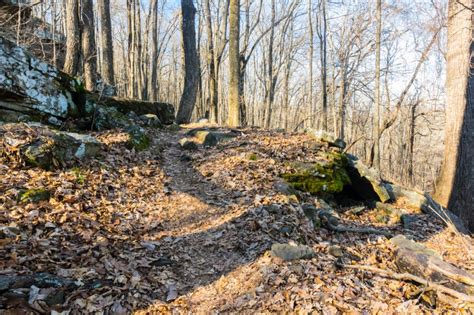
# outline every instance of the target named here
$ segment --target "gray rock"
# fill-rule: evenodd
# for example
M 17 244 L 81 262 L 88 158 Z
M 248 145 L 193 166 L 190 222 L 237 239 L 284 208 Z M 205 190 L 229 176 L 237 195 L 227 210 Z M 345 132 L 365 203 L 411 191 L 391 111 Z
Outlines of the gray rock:
M 138 126 L 135 125 L 130 127 L 127 130 L 129 137 L 129 139 L 127 143 L 127 147 L 131 149 L 133 148 L 137 151 L 142 151 L 149 148 L 151 143 L 150 139 L 147 135 L 144 129 Z
M 179 143 L 182 149 L 183 148 L 185 150 L 196 150 L 198 149 L 198 145 L 193 141 L 187 138 L 183 138 L 179 140 Z
M 101 130 L 105 130 L 117 128 L 121 128 L 126 129 L 130 127 L 132 123 L 128 117 L 113 107 L 110 107 L 99 105 L 95 109 L 95 117 L 93 120 L 93 125 L 94 129 L 101 131 Z
M 163 125 L 157 115 L 153 114 L 144 114 L 146 115 L 142 115 L 139 117 L 142 122 L 143 122 L 145 126 L 148 126 L 154 128 L 162 128 L 163 126 Z
M 217 145 L 218 141 L 217 137 L 212 133 L 207 131 L 198 131 L 195 136 L 196 141 L 200 144 L 205 147 L 212 147 Z
M 272 245 L 271 250 L 271 254 L 275 257 L 281 258 L 286 261 L 289 261 L 303 259 L 310 259 L 316 256 L 316 252 L 310 247 L 304 245 L 294 246 L 287 244 L 281 244 L 277 243 Z
M 19 155 L 22 161 L 29 165 L 40 167 L 47 170 L 57 167 L 62 166 L 67 162 L 73 160 L 79 160 L 95 156 L 101 150 L 101 143 L 95 138 L 89 135 L 51 130 L 44 125 L 28 123 L 28 126 L 15 124 L 8 124 L 1 128 L 5 131 L 15 132 L 14 134 L 10 133 L 11 136 L 4 137 L 3 142 L 5 150 L 10 151 L 19 151 Z
M 323 130 L 311 130 L 311 129 L 306 132 L 318 141 L 326 142 L 327 143 L 331 146 L 337 147 L 341 149 L 343 149 L 346 147 L 346 143 L 341 139 L 338 138 L 333 134 Z
M 406 214 L 402 214 L 400 217 L 400 220 L 403 225 L 404 228 L 407 229 L 413 229 L 414 225 L 418 220 L 417 216 L 413 215 Z
M 68 117 L 77 115 L 79 112 L 78 108 L 72 99 L 72 95 L 69 89 L 57 88 L 64 86 L 63 82 L 67 76 L 56 68 L 32 56 L 21 47 L 3 37 L 0 37 L 0 81 L 0 94 L 9 96 L 1 99 L 0 102 L 1 107 L 27 114 L 35 114 L 42 113 L 64 119 Z

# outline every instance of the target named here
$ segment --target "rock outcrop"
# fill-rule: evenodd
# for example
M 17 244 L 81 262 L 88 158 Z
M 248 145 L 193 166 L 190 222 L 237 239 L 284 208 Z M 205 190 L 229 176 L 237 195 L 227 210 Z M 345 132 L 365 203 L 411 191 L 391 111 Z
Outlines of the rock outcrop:
M 7 110 L 11 117 L 14 113 L 30 115 L 31 119 L 43 121 L 58 125 L 62 124 L 65 120 L 72 120 L 76 119 L 80 121 L 79 126 L 97 129 L 115 127 L 117 113 L 126 114 L 132 111 L 139 115 L 155 114 L 162 124 L 171 124 L 174 119 L 174 108 L 172 104 L 132 100 L 100 96 L 85 90 L 81 82 L 33 56 L 24 49 L 12 41 L 0 36 L 0 93 L 0 109 Z M 115 115 L 109 115 L 112 110 Z

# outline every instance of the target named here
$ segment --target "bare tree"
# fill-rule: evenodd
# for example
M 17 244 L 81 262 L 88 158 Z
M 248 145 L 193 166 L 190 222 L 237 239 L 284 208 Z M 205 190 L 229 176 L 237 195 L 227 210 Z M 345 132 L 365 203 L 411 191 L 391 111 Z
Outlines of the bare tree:
M 381 108 L 380 85 L 380 59 L 381 43 L 382 21 L 382 0 L 377 0 L 376 11 L 376 30 L 375 51 L 376 55 L 375 68 L 375 93 L 374 98 L 375 102 L 374 115 L 374 126 L 373 131 L 374 137 L 373 164 L 375 168 L 380 169 L 380 120 Z
M 474 70 L 473 61 L 474 48 L 472 44 L 472 32 L 474 25 L 472 18 L 473 2 L 466 0 L 450 0 L 448 12 L 448 28 L 447 77 L 446 84 L 447 98 L 445 147 L 443 164 L 436 191 L 436 198 L 461 218 L 470 230 L 474 231 L 474 142 L 474 78 L 472 74 Z
M 98 12 L 100 18 L 101 46 L 101 75 L 105 82 L 110 85 L 115 85 L 114 76 L 114 64 L 113 53 L 112 30 L 110 12 L 110 0 L 97 0 L 97 4 Z
M 84 75 L 85 87 L 89 90 L 94 90 L 96 83 L 96 57 L 95 32 L 94 25 L 93 0 L 83 0 L 82 3 L 82 49 L 84 64 L 83 66 L 84 70 Z
M 228 125 L 231 126 L 239 126 L 241 123 L 240 112 L 240 102 L 241 100 L 239 84 L 240 72 L 240 53 L 239 49 L 240 31 L 240 0 L 230 0 L 229 27 L 230 31 L 229 34 L 229 102 Z
M 198 87 L 198 83 L 200 72 L 197 52 L 196 47 L 195 18 L 196 11 L 192 0 L 181 0 L 182 16 L 182 33 L 185 68 L 185 74 L 183 91 L 180 102 L 176 120 L 179 123 L 189 123 L 195 104 Z
M 65 62 L 63 70 L 73 76 L 77 75 L 79 68 L 79 64 L 81 47 L 80 45 L 81 41 L 81 37 L 79 22 L 79 0 L 67 0 L 66 5 L 66 28 L 67 32 L 66 45 L 66 53 Z

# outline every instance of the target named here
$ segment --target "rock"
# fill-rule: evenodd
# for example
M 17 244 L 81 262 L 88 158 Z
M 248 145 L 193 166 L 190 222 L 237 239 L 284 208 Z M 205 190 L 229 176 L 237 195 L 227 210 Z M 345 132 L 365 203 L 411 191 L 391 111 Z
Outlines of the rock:
M 351 186 L 356 193 L 362 198 L 366 200 L 371 200 L 380 201 L 384 203 L 390 200 L 390 196 L 382 181 L 379 173 L 376 169 L 368 167 L 361 162 L 357 157 L 348 154 L 349 161 L 347 169 L 352 184 Z
M 337 258 L 340 257 L 344 256 L 344 252 L 342 248 L 340 246 L 334 245 L 333 246 L 329 246 L 328 251 L 329 254 Z
M 183 138 L 179 140 L 179 143 L 182 148 L 186 150 L 196 150 L 198 149 L 198 145 L 193 141 L 187 138 Z
M 20 229 L 16 227 L 12 226 L 0 226 L 0 239 L 7 238 L 14 238 L 21 233 Z
M 195 138 L 198 143 L 205 147 L 212 147 L 217 145 L 218 141 L 217 137 L 212 133 L 207 131 L 199 131 L 195 134 Z
M 119 117 L 117 111 L 123 114 L 133 111 L 139 115 L 150 114 L 156 115 L 162 124 L 171 124 L 174 120 L 174 108 L 171 104 L 124 99 L 99 95 L 85 89 L 83 83 L 33 56 L 24 49 L 12 41 L 0 36 L 0 93 L 0 108 L 32 116 L 38 120 L 44 118 L 48 122 L 52 116 L 57 119 L 52 121 L 56 126 L 65 121 L 71 121 L 78 119 L 81 127 L 89 128 L 93 125 L 100 130 L 119 127 L 126 128 L 130 125 L 123 117 Z
M 390 241 L 395 250 L 395 262 L 400 272 L 407 272 L 433 282 L 443 283 L 443 285 L 467 294 L 474 294 L 474 275 L 462 269 L 456 267 L 444 261 L 439 254 L 421 244 L 408 239 L 404 235 L 399 235 L 392 238 Z
M 197 141 L 202 144 L 201 142 L 205 141 L 207 137 L 207 142 L 205 146 L 215 146 L 219 142 L 223 142 L 228 141 L 243 134 L 237 130 L 224 131 L 220 131 L 216 128 L 195 128 L 188 131 L 186 135 L 200 139 Z
M 429 214 L 446 222 L 452 222 L 458 231 L 465 234 L 469 234 L 469 232 L 460 218 L 440 205 L 427 193 L 423 193 L 398 185 L 391 183 L 384 183 L 384 184 L 392 200 L 404 203 L 407 206 L 413 209 L 422 211 L 424 213 Z
M 104 97 L 100 103 L 106 106 L 113 107 L 119 110 L 120 112 L 125 113 L 132 111 L 139 115 L 153 114 L 157 116 L 162 124 L 169 125 L 173 123 L 175 118 L 175 112 L 174 108 L 172 104 L 165 103 L 144 101 L 138 100 L 133 100 L 115 97 Z
M 10 123 L 23 122 L 36 120 L 32 116 L 23 114 L 15 111 L 7 110 L 0 109 L 0 121 L 2 121 L 6 123 Z
M 0 107 L 26 114 L 40 114 L 49 115 L 64 119 L 70 116 L 77 116 L 79 113 L 79 109 L 73 101 L 71 91 L 63 88 L 65 80 L 70 80 L 67 76 L 52 66 L 39 60 L 32 56 L 19 46 L 3 37 L 0 37 L 0 68 L 0 95 L 2 95 L 0 102 Z M 69 85 L 68 81 L 65 85 Z
M 77 159 L 81 160 L 86 158 L 95 156 L 101 150 L 101 143 L 95 138 L 89 135 L 51 130 L 44 125 L 29 123 L 28 125 L 20 124 L 6 124 L 0 128 L 0 135 L 3 134 L 3 138 L 0 144 L 6 152 L 14 152 L 19 151 L 19 155 L 21 160 L 28 165 L 40 167 L 47 170 L 64 165 L 66 162 Z
M 334 135 L 326 131 L 322 130 L 308 130 L 307 133 L 318 141 L 326 142 L 327 143 L 331 146 L 337 147 L 343 150 L 346 146 L 346 144 L 343 140 L 338 138 Z
M 18 195 L 18 200 L 22 202 L 30 202 L 35 203 L 41 201 L 45 201 L 49 200 L 51 195 L 50 192 L 44 189 L 40 188 L 36 189 L 21 190 L 19 194 Z
M 415 215 L 403 214 L 400 216 L 400 220 L 403 225 L 405 229 L 413 229 L 413 225 L 418 221 L 418 217 Z
M 163 126 L 160 120 L 157 115 L 153 114 L 144 114 L 146 115 L 142 115 L 139 117 L 142 122 L 143 122 L 145 126 L 148 126 L 154 128 L 162 128 Z
M 281 244 L 277 243 L 272 245 L 271 249 L 271 253 L 274 257 L 278 257 L 286 261 L 289 261 L 301 259 L 311 259 L 316 256 L 316 252 L 312 248 L 308 246 L 302 245 L 295 246 L 287 244 Z
M 288 196 L 297 194 L 297 191 L 287 183 L 283 181 L 276 181 L 273 186 L 276 191 L 283 194 Z
M 346 171 L 346 167 L 347 161 L 344 154 L 338 153 L 328 154 L 328 160 L 314 163 L 291 163 L 290 165 L 294 171 L 290 173 L 285 173 L 280 176 L 295 189 L 307 192 L 314 194 L 329 193 L 329 194 L 341 192 L 346 185 L 350 185 L 351 181 Z
M 144 129 L 138 126 L 135 125 L 130 127 L 127 131 L 129 136 L 129 139 L 127 143 L 127 147 L 130 149 L 134 149 L 137 151 L 142 151 L 148 148 L 149 148 L 151 142 Z
M 95 117 L 93 120 L 93 129 L 101 131 L 102 130 L 106 130 L 110 129 L 119 128 L 127 129 L 133 124 L 128 117 L 116 109 L 116 108 L 99 105 L 95 107 Z
M 69 132 L 57 132 L 54 138 L 55 146 L 55 155 L 61 157 L 61 161 L 68 161 L 74 159 L 83 159 L 88 157 L 92 157 L 97 155 L 101 149 L 101 143 L 94 137 L 90 135 L 85 134 L 81 134 Z

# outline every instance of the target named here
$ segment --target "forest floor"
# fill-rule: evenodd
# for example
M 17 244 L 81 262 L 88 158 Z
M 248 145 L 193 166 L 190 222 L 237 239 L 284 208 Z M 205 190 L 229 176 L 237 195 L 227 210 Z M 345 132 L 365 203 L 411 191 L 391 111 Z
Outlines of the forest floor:
M 351 313 L 367 314 L 472 312 L 467 305 L 453 301 L 446 303 L 430 290 L 408 282 L 392 280 L 370 272 L 338 268 L 340 262 L 372 266 L 395 271 L 392 249 L 386 236 L 349 233 L 338 233 L 312 226 L 300 207 L 303 202 L 318 203 L 311 195 L 287 196 L 277 188 L 286 161 L 311 160 L 314 142 L 307 135 L 245 129 L 240 137 L 220 143 L 215 147 L 185 152 L 178 143 L 186 131 L 150 130 L 153 140 L 151 148 L 141 152 L 129 151 L 125 145 L 127 135 L 119 131 L 93 133 L 105 145 L 101 155 L 78 166 L 54 171 L 27 168 L 0 160 L 0 227 L 14 227 L 16 236 L 0 238 L 0 275 L 29 275 L 43 272 L 75 281 L 75 285 L 52 292 L 53 288 L 20 289 L 14 294 L 0 294 L 0 314 L 49 313 L 47 297 L 59 300 L 62 307 L 55 306 L 55 311 L 73 314 L 84 313 L 125 314 L 132 313 L 227 313 L 322 312 L 326 314 Z M 341 220 L 406 235 L 437 251 L 447 261 L 472 272 L 474 268 L 472 241 L 444 227 L 438 219 L 416 212 L 418 221 L 407 230 L 399 223 L 380 223 L 378 210 L 367 208 L 361 211 L 362 203 L 353 202 L 339 208 Z M 313 259 L 286 262 L 270 255 L 270 249 L 273 243 L 307 244 L 317 252 Z M 49 200 L 36 203 L 20 203 L 16 197 L 22 188 L 43 188 L 51 192 Z M 359 206 L 358 214 L 350 211 Z

